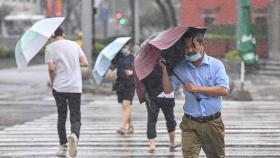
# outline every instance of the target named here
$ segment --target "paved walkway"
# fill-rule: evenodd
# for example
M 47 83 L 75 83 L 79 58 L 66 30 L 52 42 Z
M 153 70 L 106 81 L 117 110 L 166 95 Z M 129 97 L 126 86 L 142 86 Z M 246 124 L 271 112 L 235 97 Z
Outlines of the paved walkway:
M 146 111 L 143 105 L 139 105 L 135 99 L 132 113 L 135 129 L 135 133 L 131 135 L 121 136 L 115 133 L 115 129 L 120 125 L 121 113 L 120 105 L 116 104 L 116 96 L 94 96 L 86 95 L 82 98 L 89 100 L 91 98 L 92 102 L 82 105 L 82 123 L 81 136 L 79 144 L 79 152 L 78 157 L 82 158 L 89 157 L 110 157 L 114 158 L 119 157 L 163 157 L 174 158 L 181 157 L 181 152 L 179 148 L 176 152 L 169 152 L 168 147 L 168 137 L 162 115 L 161 113 L 158 125 L 158 147 L 155 153 L 151 154 L 147 152 L 148 148 L 145 131 L 146 129 Z M 279 124 L 280 110 L 280 106 L 278 102 L 259 101 L 257 102 L 247 102 L 224 101 L 223 117 L 226 128 L 226 153 L 227 157 L 241 158 L 242 157 L 260 157 L 265 158 L 280 157 L 280 128 Z M 56 131 L 56 114 L 49 115 L 23 124 L 10 127 L 0 131 L 0 157 L 56 157 L 55 154 L 58 144 L 58 139 Z M 184 100 L 180 99 L 176 101 L 176 118 L 179 124 L 182 114 L 181 106 Z M 54 101 L 50 95 L 47 95 L 43 101 L 48 106 L 53 106 Z M 177 132 L 178 136 L 178 140 L 180 140 L 180 131 L 178 128 Z M 205 157 L 202 152 L 201 157 Z
M 0 72 L 0 129 L 13 125 L 23 123 L 27 121 L 30 121 L 36 118 L 40 118 L 49 114 L 56 112 L 56 106 L 46 106 L 50 103 L 46 102 L 40 102 L 50 93 L 50 89 L 46 86 L 49 79 L 47 65 L 37 65 L 35 66 L 29 66 L 21 72 L 17 68 L 1 69 Z
M 58 146 L 58 139 L 56 131 L 56 109 L 54 101 L 49 89 L 46 86 L 48 77 L 46 64 L 37 66 L 31 66 L 26 70 L 20 73 L 15 69 L 10 69 L 0 70 L 0 130 L 0 149 L 0 157 L 7 158 L 54 157 Z M 169 152 L 168 147 L 168 136 L 166 132 L 165 122 L 161 113 L 158 123 L 158 146 L 157 150 L 153 155 L 147 152 L 148 148 L 145 131 L 146 129 L 146 110 L 144 105 L 139 105 L 138 101 L 134 99 L 134 104 L 132 109 L 135 131 L 134 135 L 121 136 L 115 133 L 115 129 L 119 126 L 121 118 L 121 106 L 117 104 L 115 96 L 107 95 L 100 95 L 84 94 L 82 100 L 82 121 L 81 138 L 79 144 L 79 152 L 78 157 L 83 158 L 108 157 L 106 158 L 127 157 L 156 157 L 181 158 L 181 152 L 179 148 L 176 152 Z M 280 101 L 259 101 L 247 102 L 225 101 L 223 108 L 223 117 L 226 129 L 226 157 L 239 158 L 280 158 Z M 176 102 L 176 119 L 179 125 L 182 114 L 182 108 L 183 100 L 178 98 Z M 264 85 L 260 83 L 262 89 L 257 89 L 255 85 L 250 85 L 250 88 L 254 88 L 257 94 L 269 93 L 269 89 L 264 90 Z M 177 128 L 178 141 L 180 141 L 180 130 Z M 202 152 L 201 157 L 205 157 Z M 257 92 L 261 90 L 262 93 Z M 69 122 L 67 125 L 69 129 Z

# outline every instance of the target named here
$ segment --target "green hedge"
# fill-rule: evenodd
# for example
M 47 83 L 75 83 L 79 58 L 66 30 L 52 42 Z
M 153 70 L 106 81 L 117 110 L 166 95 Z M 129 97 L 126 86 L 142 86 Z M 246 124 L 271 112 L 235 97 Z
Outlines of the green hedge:
M 236 33 L 235 29 L 235 25 L 210 25 L 209 27 L 208 25 L 207 33 L 220 34 L 229 35 L 233 36 L 232 35 L 234 36 Z
M 205 35 L 205 39 L 207 40 L 211 40 L 209 41 L 214 40 L 236 40 L 236 37 L 232 35 L 223 34 L 219 34 L 208 33 L 206 34 Z
M 10 48 L 8 48 L 0 47 L 0 58 L 9 58 L 14 57 L 14 49 Z
M 232 39 L 236 39 L 236 25 L 209 25 L 206 34 L 206 38 L 209 38 L 209 40 L 213 40 L 218 39 L 218 40 L 223 39 L 221 40 Z M 253 32 L 256 38 L 259 39 L 267 39 L 267 27 L 264 25 L 252 25 Z
M 92 56 L 95 57 L 99 56 L 98 55 L 105 46 L 103 43 L 97 42 L 96 42 L 95 46 L 93 46 Z
M 226 52 L 225 57 L 226 60 L 231 61 L 241 61 L 241 59 L 239 55 L 238 51 L 234 50 L 230 50 L 232 51 Z

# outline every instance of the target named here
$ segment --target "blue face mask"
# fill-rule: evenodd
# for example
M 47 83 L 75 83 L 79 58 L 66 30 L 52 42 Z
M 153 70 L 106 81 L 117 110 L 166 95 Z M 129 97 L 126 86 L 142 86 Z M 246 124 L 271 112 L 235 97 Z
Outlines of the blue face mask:
M 201 49 L 199 52 L 195 52 L 197 53 L 191 56 L 185 55 L 185 59 L 188 61 L 194 62 L 198 60 L 202 57 L 200 51 L 201 53 Z

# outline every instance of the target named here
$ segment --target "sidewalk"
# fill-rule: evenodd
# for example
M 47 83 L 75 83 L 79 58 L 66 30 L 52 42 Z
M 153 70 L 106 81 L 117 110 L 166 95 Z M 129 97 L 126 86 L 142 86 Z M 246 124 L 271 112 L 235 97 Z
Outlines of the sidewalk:
M 280 101 L 280 78 L 277 76 L 270 76 L 260 75 L 250 74 L 245 76 L 244 89 L 250 92 L 253 99 L 253 101 L 263 100 L 272 101 Z M 240 84 L 241 86 L 240 80 L 235 80 L 235 90 L 233 91 L 240 90 Z

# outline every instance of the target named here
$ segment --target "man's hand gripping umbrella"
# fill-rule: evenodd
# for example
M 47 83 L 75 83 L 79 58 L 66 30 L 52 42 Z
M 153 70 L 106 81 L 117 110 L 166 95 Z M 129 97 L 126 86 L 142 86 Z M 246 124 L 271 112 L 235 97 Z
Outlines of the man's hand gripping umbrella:
M 173 70 L 173 69 L 166 69 L 172 74 L 185 86 L 186 84 Z M 165 58 L 164 56 L 160 58 L 160 62 L 166 66 L 168 68 L 168 64 L 169 66 L 167 58 Z M 198 102 L 202 101 L 201 100 L 201 98 L 199 96 L 192 92 L 193 96 L 195 97 Z

